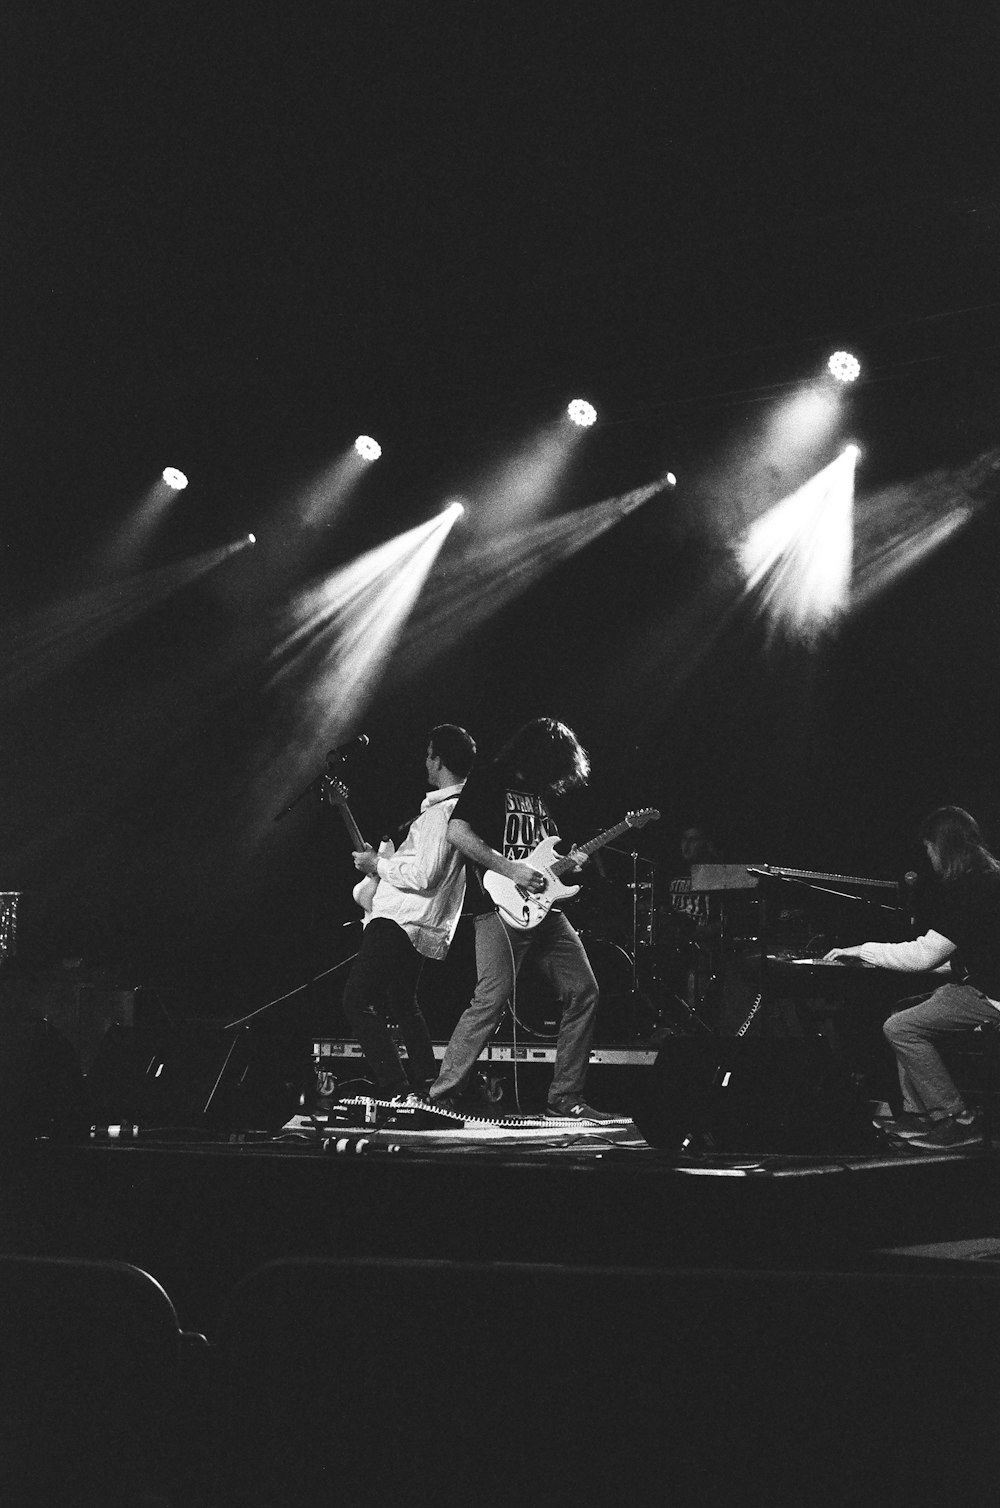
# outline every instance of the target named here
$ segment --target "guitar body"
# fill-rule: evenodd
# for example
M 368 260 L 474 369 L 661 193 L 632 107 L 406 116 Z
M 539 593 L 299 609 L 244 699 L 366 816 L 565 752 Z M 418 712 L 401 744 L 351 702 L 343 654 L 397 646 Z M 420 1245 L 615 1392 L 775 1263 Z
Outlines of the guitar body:
M 487 871 L 483 877 L 483 884 L 505 922 L 518 930 L 530 930 L 541 923 L 554 904 L 574 896 L 579 892 L 580 885 L 565 886 L 553 871 L 552 866 L 563 858 L 555 851 L 559 839 L 551 836 L 537 846 L 524 861 L 542 874 L 546 883 L 543 891 L 529 892 L 495 871 Z
M 545 881 L 544 888 L 532 893 L 491 869 L 483 875 L 483 884 L 503 920 L 512 927 L 521 930 L 529 930 L 539 925 L 557 902 L 574 897 L 579 891 L 580 885 L 563 885 L 559 875 L 565 871 L 578 872 L 572 859 L 557 853 L 556 848 L 559 838 L 551 835 L 538 845 L 524 862 L 540 873 Z M 659 818 L 660 813 L 651 807 L 630 814 L 621 822 L 573 851 L 585 859 L 598 849 L 630 829 L 639 828 Z
M 366 927 L 372 918 L 372 909 L 375 893 L 380 880 L 376 877 L 365 875 L 354 888 L 352 892 L 353 898 L 363 912 L 362 925 Z M 392 857 L 395 851 L 393 842 L 387 838 L 382 840 L 377 851 L 379 857 Z

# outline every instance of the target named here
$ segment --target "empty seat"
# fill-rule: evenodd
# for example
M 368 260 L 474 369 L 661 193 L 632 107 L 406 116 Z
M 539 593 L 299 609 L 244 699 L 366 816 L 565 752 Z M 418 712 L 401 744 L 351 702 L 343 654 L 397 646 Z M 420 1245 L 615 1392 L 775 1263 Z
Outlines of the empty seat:
M 182 1396 L 182 1360 L 206 1344 L 203 1338 L 182 1332 L 173 1303 L 151 1275 L 123 1262 L 1 1256 L 0 1267 L 0 1499 L 5 1504 L 99 1503 L 106 1505 L 170 1502 L 169 1481 L 178 1479 L 179 1446 L 189 1441 Z

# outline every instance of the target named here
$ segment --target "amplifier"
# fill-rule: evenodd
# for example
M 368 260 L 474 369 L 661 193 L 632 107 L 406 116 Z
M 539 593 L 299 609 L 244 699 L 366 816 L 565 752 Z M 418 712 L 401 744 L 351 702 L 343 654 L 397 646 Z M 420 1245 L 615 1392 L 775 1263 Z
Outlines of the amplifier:
M 523 1062 L 555 1062 L 556 1044 L 490 1042 L 479 1058 L 479 1064 Z M 590 1050 L 589 1061 L 592 1065 L 647 1066 L 655 1063 L 658 1047 L 637 1046 L 633 1047 L 595 1047 Z M 313 1060 L 316 1067 L 322 1069 L 332 1062 L 364 1058 L 358 1041 L 340 1038 L 325 1038 L 313 1040 Z M 433 1043 L 435 1058 L 439 1061 L 443 1058 L 447 1043 L 442 1041 Z M 402 1060 L 407 1057 L 405 1046 L 397 1042 L 397 1049 Z

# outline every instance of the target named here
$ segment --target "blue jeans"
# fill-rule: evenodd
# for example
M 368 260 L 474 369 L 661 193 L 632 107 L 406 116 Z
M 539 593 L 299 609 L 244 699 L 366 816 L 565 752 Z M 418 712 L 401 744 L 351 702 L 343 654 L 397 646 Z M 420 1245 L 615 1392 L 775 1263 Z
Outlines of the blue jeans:
M 916 1005 L 890 1016 L 884 1024 L 883 1032 L 895 1052 L 904 1110 L 939 1117 L 966 1113 L 963 1099 L 944 1064 L 936 1043 L 956 1033 L 966 1033 L 977 1025 L 1000 1026 L 1000 1012 L 982 992 L 969 984 L 945 984 Z
M 478 983 L 471 1001 L 454 1029 L 434 1087 L 436 1097 L 461 1092 L 469 1080 L 478 1057 L 498 1025 L 514 988 L 516 976 L 528 951 L 551 986 L 561 1006 L 553 1079 L 547 1096 L 550 1106 L 582 1097 L 598 1005 L 598 985 L 579 935 L 561 912 L 551 911 L 538 927 L 527 932 L 508 927 L 494 911 L 475 918 Z

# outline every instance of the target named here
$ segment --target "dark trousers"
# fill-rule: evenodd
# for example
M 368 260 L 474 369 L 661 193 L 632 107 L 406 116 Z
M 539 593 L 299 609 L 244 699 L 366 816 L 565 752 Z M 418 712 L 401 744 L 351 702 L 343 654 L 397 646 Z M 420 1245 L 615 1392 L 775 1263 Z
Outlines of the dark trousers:
M 374 918 L 363 931 L 361 946 L 346 983 L 342 1002 L 345 1015 L 358 1041 L 379 1092 L 389 1097 L 417 1088 L 422 1090 L 437 1072 L 432 1042 L 415 994 L 422 961 L 403 929 L 387 918 Z M 397 1026 L 407 1053 L 407 1066 L 402 1061 L 388 1026 L 390 1020 Z

